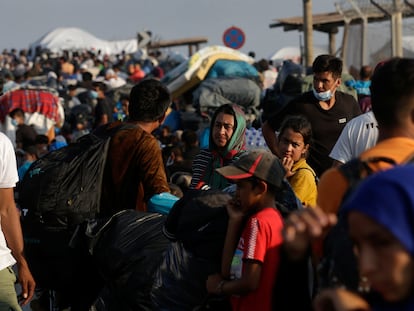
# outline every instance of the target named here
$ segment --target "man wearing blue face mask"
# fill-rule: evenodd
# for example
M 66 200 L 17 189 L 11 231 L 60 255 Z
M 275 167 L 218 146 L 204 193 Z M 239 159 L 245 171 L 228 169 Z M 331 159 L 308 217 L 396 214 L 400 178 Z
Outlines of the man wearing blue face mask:
M 269 119 L 263 124 L 262 129 L 263 135 L 269 148 L 274 154 L 279 155 L 277 148 L 277 136 L 275 132 L 278 128 L 285 117 L 289 115 L 304 115 L 310 122 L 312 126 L 313 138 L 313 143 L 310 148 L 308 163 L 315 171 L 319 177 L 326 169 L 332 167 L 332 159 L 329 158 L 329 154 L 346 123 L 356 116 L 360 115 L 361 111 L 357 102 L 353 96 L 337 91 L 337 87 L 341 84 L 342 64 L 342 60 L 336 57 L 329 55 L 319 55 L 314 61 L 312 65 L 313 77 L 313 89 L 292 100 L 283 110 Z

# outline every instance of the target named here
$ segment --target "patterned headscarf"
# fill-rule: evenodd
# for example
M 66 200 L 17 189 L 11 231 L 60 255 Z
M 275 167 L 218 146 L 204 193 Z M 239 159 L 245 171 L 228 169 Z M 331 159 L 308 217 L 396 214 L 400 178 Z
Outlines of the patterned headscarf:
M 246 118 L 244 113 L 238 104 L 226 104 L 219 107 L 215 112 L 212 119 L 211 124 L 213 126 L 219 113 L 223 112 L 227 107 L 231 107 L 234 112 L 235 121 L 233 133 L 228 143 L 224 149 L 219 150 L 213 140 L 213 128 L 210 129 L 209 144 L 209 149 L 212 155 L 212 160 L 208 165 L 203 179 L 214 189 L 223 189 L 230 183 L 222 176 L 215 171 L 215 169 L 231 163 L 245 151 L 246 140 L 245 136 L 246 126 Z

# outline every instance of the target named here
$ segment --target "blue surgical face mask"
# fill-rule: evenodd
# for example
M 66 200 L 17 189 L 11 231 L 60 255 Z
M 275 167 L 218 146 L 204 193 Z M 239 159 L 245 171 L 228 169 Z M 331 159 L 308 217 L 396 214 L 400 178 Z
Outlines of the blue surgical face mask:
M 12 119 L 11 122 L 12 125 L 16 127 L 18 126 L 18 124 L 16 120 L 14 119 Z
M 316 98 L 320 101 L 327 101 L 331 99 L 332 95 L 332 91 L 330 90 L 324 92 L 320 92 L 318 93 L 313 87 L 313 93 Z
M 98 93 L 96 91 L 92 90 L 90 92 L 90 97 L 93 99 L 97 99 L 98 97 Z

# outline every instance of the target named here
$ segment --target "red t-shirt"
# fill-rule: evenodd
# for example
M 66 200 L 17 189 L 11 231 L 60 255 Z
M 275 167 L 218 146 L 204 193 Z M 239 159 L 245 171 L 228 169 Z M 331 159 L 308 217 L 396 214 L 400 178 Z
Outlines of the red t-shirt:
M 243 272 L 243 261 L 247 259 L 258 261 L 262 263 L 262 268 L 260 282 L 258 287 L 255 291 L 243 296 L 231 296 L 232 310 L 243 311 L 259 310 L 264 311 L 271 310 L 272 304 L 272 291 L 275 281 L 280 261 L 280 247 L 282 243 L 282 233 L 283 221 L 278 211 L 273 208 L 265 208 L 250 217 L 247 222 L 244 228 L 233 258 L 231 269 L 231 274 L 233 278 L 239 279 Z

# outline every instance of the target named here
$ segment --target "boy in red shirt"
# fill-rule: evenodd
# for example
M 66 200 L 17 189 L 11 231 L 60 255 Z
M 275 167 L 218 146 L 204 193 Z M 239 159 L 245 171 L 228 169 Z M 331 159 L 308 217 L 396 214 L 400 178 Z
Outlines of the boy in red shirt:
M 282 243 L 282 234 L 283 220 L 276 208 L 275 199 L 277 189 L 281 187 L 285 173 L 284 169 L 278 158 L 268 151 L 252 151 L 242 156 L 231 165 L 216 169 L 220 174 L 236 183 L 237 187 L 235 198 L 229 202 L 227 208 L 229 219 L 222 260 L 222 269 L 221 274 L 210 275 L 206 284 L 208 293 L 231 295 L 232 310 L 261 310 L 266 311 L 272 309 L 272 292 L 280 261 L 280 250 Z

